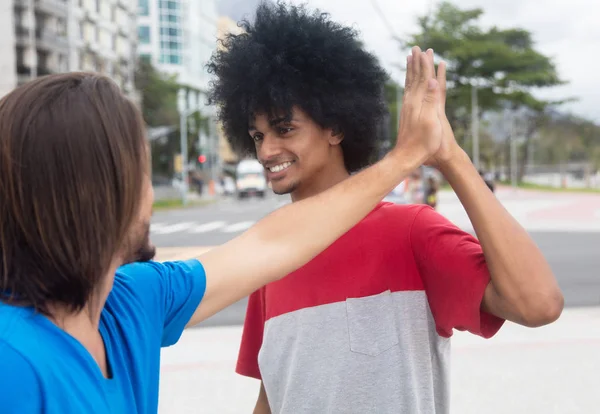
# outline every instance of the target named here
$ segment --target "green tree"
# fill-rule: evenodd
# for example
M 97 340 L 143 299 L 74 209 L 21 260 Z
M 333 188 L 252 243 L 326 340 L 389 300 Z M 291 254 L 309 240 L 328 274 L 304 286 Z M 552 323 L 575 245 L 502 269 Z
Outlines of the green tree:
M 478 106 L 480 112 L 503 109 L 508 105 L 513 111 L 528 107 L 531 111 L 531 127 L 526 139 L 530 139 L 534 134 L 540 118 L 548 107 L 559 103 L 536 99 L 532 94 L 533 89 L 555 86 L 565 83 L 559 77 L 554 64 L 550 58 L 537 51 L 529 31 L 519 28 L 502 29 L 495 27 L 485 29 L 480 26 L 478 21 L 484 11 L 479 8 L 462 10 L 448 2 L 442 2 L 432 14 L 418 18 L 419 31 L 402 42 L 402 46 L 418 45 L 424 48 L 433 48 L 436 54 L 448 63 L 448 83 L 447 114 L 460 144 L 464 147 L 468 141 L 471 117 L 472 85 L 477 85 Z M 526 159 L 527 154 L 522 154 L 522 158 Z
M 179 125 L 179 117 L 177 109 L 177 94 L 180 87 L 175 76 L 169 76 L 159 72 L 154 68 L 150 62 L 140 59 L 137 68 L 135 78 L 136 89 L 141 92 L 142 113 L 147 124 L 152 127 L 175 125 Z
M 148 127 L 175 127 L 168 135 L 151 143 L 152 157 L 152 169 L 154 174 L 166 176 L 172 176 L 174 169 L 174 157 L 181 152 L 180 143 L 180 119 L 177 107 L 178 92 L 182 87 L 177 81 L 177 77 L 159 72 L 147 60 L 139 60 L 135 78 L 136 88 L 141 92 L 141 108 L 144 119 Z M 189 160 L 196 160 L 201 151 L 198 144 L 198 135 L 202 129 L 208 135 L 209 122 L 199 111 L 188 117 L 188 134 L 187 139 Z

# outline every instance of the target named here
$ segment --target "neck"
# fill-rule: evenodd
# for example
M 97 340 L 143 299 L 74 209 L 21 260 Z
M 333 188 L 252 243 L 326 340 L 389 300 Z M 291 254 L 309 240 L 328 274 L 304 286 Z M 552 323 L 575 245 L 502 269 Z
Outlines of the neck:
M 295 202 L 318 194 L 334 186 L 349 177 L 350 175 L 346 169 L 343 162 L 334 162 L 325 167 L 315 175 L 317 178 L 295 190 L 291 195 L 292 201 Z
M 110 374 L 107 361 L 104 343 L 99 331 L 101 315 L 112 287 L 116 267 L 111 267 L 110 272 L 104 279 L 104 281 L 92 295 L 84 307 L 80 311 L 74 312 L 62 305 L 51 306 L 49 319 L 58 327 L 69 334 L 83 345 L 94 359 L 98 365 L 103 375 L 108 378 Z

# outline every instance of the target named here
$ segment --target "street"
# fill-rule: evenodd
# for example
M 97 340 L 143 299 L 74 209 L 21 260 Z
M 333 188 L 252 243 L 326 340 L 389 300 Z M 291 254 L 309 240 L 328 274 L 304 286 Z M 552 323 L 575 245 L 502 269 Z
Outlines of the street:
M 563 291 L 567 307 L 600 305 L 600 278 L 597 273 L 600 266 L 598 251 L 600 244 L 600 214 L 600 197 L 590 197 L 592 209 L 577 209 L 587 211 L 592 221 L 585 222 L 586 217 L 573 218 L 574 209 L 569 209 L 571 203 L 577 204 L 581 202 L 577 196 L 558 197 L 552 194 L 539 196 L 532 200 L 529 194 L 515 199 L 509 191 L 499 194 L 509 211 L 528 229 L 533 228 L 530 233 L 549 261 Z M 263 200 L 254 198 L 241 200 L 228 199 L 203 207 L 175 210 L 155 213 L 152 225 L 152 239 L 159 250 L 159 261 L 166 251 L 177 252 L 184 255 L 188 247 L 190 252 L 224 243 L 247 229 L 267 214 L 289 202 L 289 197 L 271 195 Z M 201 326 L 214 326 L 237 325 L 243 323 L 246 301 L 242 300 L 205 321 Z M 445 193 L 440 196 L 442 203 L 439 208 L 440 212 L 467 231 L 472 231 L 465 219 L 459 203 L 451 194 Z M 554 218 L 554 223 L 545 223 L 549 216 Z M 560 216 L 563 210 L 569 213 L 564 217 Z

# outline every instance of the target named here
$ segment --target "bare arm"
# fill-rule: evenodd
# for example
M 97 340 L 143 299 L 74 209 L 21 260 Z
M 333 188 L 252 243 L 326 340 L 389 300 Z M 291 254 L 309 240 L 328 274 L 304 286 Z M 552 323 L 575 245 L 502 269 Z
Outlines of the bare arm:
M 418 74 L 405 96 L 397 145 L 383 160 L 316 196 L 286 206 L 272 213 L 243 234 L 227 243 L 209 251 L 200 257 L 207 273 L 207 286 L 204 298 L 187 326 L 194 325 L 249 294 L 260 287 L 285 276 L 308 262 L 361 220 L 399 183 L 411 172 L 438 150 L 441 140 L 441 125 L 438 112 L 439 96 L 432 57 L 420 53 Z
M 559 318 L 563 308 L 563 297 L 549 265 L 536 245 L 524 228 L 512 217 L 491 192 L 465 153 L 461 151 L 453 160 L 442 167 L 442 171 L 459 198 L 469 216 L 482 247 L 492 282 L 487 287 L 483 299 L 482 308 L 489 313 L 526 326 L 535 327 L 550 323 Z
M 258 398 L 257 401 L 253 414 L 271 414 L 271 411 L 269 405 L 268 400 L 264 386 L 264 385 L 261 381 L 261 385 Z
M 563 308 L 563 297 L 549 265 L 539 249 L 526 231 L 507 211 L 489 189 L 466 154 L 457 144 L 451 127 L 445 115 L 445 64 L 440 64 L 438 75 L 441 96 L 439 112 L 443 125 L 443 138 L 439 151 L 427 162 L 438 167 L 458 196 L 470 219 L 481 245 L 491 277 L 491 281 L 486 289 L 482 303 L 482 309 L 499 317 L 530 327 L 538 326 L 554 322 L 560 315 Z

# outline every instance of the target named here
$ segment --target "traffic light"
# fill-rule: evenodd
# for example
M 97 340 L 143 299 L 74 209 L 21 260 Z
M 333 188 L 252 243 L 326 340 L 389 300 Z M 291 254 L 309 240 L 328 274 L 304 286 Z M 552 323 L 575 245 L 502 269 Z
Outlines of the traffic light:
M 207 158 L 204 154 L 202 154 L 198 156 L 198 161 L 200 164 L 204 164 L 206 162 Z

